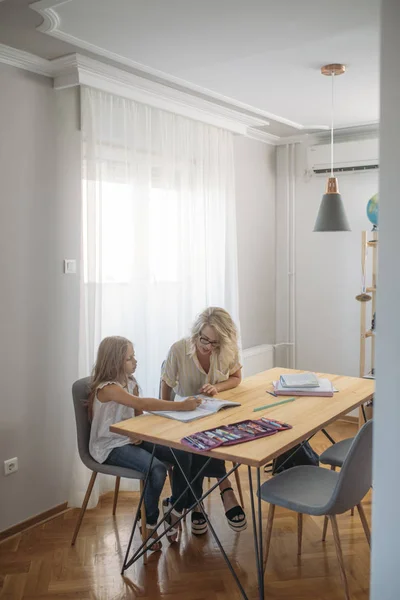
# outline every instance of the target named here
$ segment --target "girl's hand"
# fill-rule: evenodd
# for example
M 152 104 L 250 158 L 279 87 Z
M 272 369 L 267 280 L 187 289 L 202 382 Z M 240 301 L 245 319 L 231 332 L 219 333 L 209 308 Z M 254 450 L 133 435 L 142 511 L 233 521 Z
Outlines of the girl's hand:
M 217 388 L 213 385 L 209 384 L 204 384 L 200 390 L 200 393 L 203 393 L 207 395 L 212 396 L 216 395 L 218 392 Z
M 183 401 L 175 404 L 180 406 L 180 410 L 185 411 L 190 411 L 194 410 L 201 404 L 202 400 L 198 398 L 190 397 Z

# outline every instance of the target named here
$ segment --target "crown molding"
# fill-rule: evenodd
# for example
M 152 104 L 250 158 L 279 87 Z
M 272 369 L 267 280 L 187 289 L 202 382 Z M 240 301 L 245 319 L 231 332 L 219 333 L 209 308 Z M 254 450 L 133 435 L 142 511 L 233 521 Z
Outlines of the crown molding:
M 28 6 L 31 8 L 42 16 L 43 20 L 42 24 L 37 27 L 37 31 L 51 35 L 53 31 L 57 31 L 61 24 L 61 19 L 56 11 L 56 7 L 70 2 L 72 0 L 41 0 Z
M 117 95 L 121 96 L 194 119 L 203 121 L 216 126 L 225 128 L 245 136 L 249 128 L 265 126 L 269 123 L 263 119 L 245 114 L 233 108 L 219 105 L 208 99 L 198 97 L 191 94 L 139 76 L 79 54 L 73 54 L 51 61 L 53 72 L 55 90 L 80 85 L 87 85 Z
M 375 139 L 379 138 L 379 131 L 380 125 L 379 121 L 375 121 L 362 124 L 351 124 L 334 130 L 334 144 L 355 141 L 360 141 L 370 139 Z M 314 131 L 288 137 L 280 137 L 275 143 L 275 145 L 283 145 L 295 143 L 305 143 L 308 145 L 319 145 L 330 144 L 330 131 Z
M 219 127 L 227 129 L 241 135 L 247 135 L 247 131 L 255 127 L 265 126 L 269 124 L 264 118 L 259 118 L 196 96 L 147 79 L 82 55 L 76 54 L 69 55 L 53 60 L 48 60 L 15 48 L 0 43 L 0 62 L 25 70 L 54 79 L 54 88 L 59 89 L 82 85 L 98 88 L 104 91 L 125 97 Z
M 334 134 L 334 143 L 379 138 L 379 122 L 377 121 L 354 125 L 350 125 L 345 127 L 335 129 Z M 318 144 L 325 144 L 330 143 L 330 134 L 326 132 L 320 132 L 315 135 Z
M 255 107 L 239 101 L 204 87 L 197 85 L 185 80 L 135 61 L 74 36 L 62 30 L 62 23 L 56 8 L 73 0 L 40 0 L 29 5 L 30 8 L 40 14 L 45 21 L 36 29 L 40 31 L 98 56 L 103 57 L 132 70 L 140 77 L 159 83 L 168 87 L 174 88 L 181 92 L 207 99 L 214 105 L 226 106 L 238 113 L 247 114 L 255 119 L 259 118 L 259 125 L 268 125 L 269 119 L 288 126 L 300 131 L 313 129 L 324 130 L 328 127 L 324 125 L 309 126 L 301 124 L 284 117 Z
M 19 68 L 41 75 L 52 77 L 52 70 L 51 61 L 39 57 L 29 53 L 0 43 L 0 63 L 8 64 L 8 65 Z
M 143 103 L 230 130 L 236 133 L 270 145 L 283 145 L 293 143 L 322 144 L 328 141 L 329 135 L 325 126 L 316 131 L 317 127 L 309 128 L 302 127 L 298 134 L 288 137 L 282 137 L 257 129 L 266 126 L 270 123 L 261 117 L 241 111 L 236 107 L 218 104 L 211 99 L 197 96 L 187 91 L 183 91 L 112 66 L 79 54 L 71 54 L 51 61 L 29 53 L 0 43 L 0 62 L 12 66 L 54 79 L 54 89 L 83 85 L 93 87 Z M 335 130 L 335 142 L 379 137 L 379 122 L 349 125 Z M 55 0 L 48 0 L 53 4 Z
M 249 127 L 246 132 L 246 137 L 265 143 L 269 145 L 277 145 L 282 138 L 276 135 L 263 131 L 253 128 Z

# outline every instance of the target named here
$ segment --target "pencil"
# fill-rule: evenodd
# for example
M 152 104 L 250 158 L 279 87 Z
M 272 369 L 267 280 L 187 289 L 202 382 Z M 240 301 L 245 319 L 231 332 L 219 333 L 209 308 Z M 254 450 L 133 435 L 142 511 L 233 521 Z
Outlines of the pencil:
M 293 397 L 291 398 L 280 401 L 267 405 L 261 406 L 254 409 L 253 408 L 253 412 L 257 412 L 265 409 L 270 408 L 287 403 L 294 401 L 297 398 Z

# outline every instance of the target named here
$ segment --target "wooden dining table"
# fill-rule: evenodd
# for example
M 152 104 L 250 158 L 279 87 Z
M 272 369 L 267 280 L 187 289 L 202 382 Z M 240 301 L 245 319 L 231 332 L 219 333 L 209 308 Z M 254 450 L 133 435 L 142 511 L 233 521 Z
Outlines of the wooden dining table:
M 184 423 L 157 415 L 147 414 L 112 425 L 111 431 L 137 439 L 169 447 L 176 458 L 175 450 L 189 451 L 196 454 L 195 450 L 182 443 L 182 439 L 199 431 L 215 428 L 245 420 L 266 417 L 290 424 L 292 428 L 270 436 L 231 446 L 221 446 L 213 450 L 198 453 L 209 457 L 233 462 L 234 466 L 227 472 L 227 477 L 241 465 L 246 465 L 248 472 L 256 565 L 258 580 L 259 598 L 264 599 L 263 546 L 261 504 L 260 488 L 261 484 L 261 468 L 283 453 L 311 438 L 316 433 L 353 410 L 363 405 L 373 398 L 375 381 L 368 379 L 322 373 L 317 373 L 318 377 L 328 378 L 337 390 L 332 397 L 299 396 L 292 402 L 269 407 L 259 411 L 254 410 L 260 407 L 284 400 L 285 397 L 274 397 L 267 392 L 273 392 L 273 382 L 279 380 L 280 375 L 287 373 L 298 373 L 303 371 L 282 368 L 274 368 L 243 380 L 239 386 L 234 389 L 218 394 L 217 398 L 239 402 L 240 406 L 221 410 L 215 414 L 189 423 Z M 244 599 L 248 597 L 213 527 L 209 517 L 205 515 L 211 531 L 222 553 Z M 129 559 L 130 548 L 138 517 L 137 512 L 122 571 L 123 572 L 144 553 L 143 546 Z M 201 501 L 218 486 L 217 482 L 198 500 Z M 138 511 L 143 500 L 143 491 L 139 504 Z

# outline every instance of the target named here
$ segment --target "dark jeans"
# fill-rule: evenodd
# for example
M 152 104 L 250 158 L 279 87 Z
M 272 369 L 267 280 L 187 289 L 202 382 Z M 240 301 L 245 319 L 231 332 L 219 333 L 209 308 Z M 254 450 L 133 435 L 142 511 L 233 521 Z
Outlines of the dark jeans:
M 226 475 L 226 471 L 225 462 L 222 460 L 212 458 L 207 466 L 193 484 L 192 486 L 197 498 L 201 497 L 203 494 L 203 481 L 205 477 L 208 477 L 220 479 Z M 191 479 L 193 479 L 203 466 L 210 458 L 197 454 L 193 454 L 191 464 Z M 195 501 L 193 494 L 189 491 L 187 498 L 187 508 L 189 508 Z
M 164 485 L 167 473 L 165 462 L 175 466 L 175 460 L 168 447 L 156 445 L 154 457 L 144 497 L 147 524 L 155 525 L 159 516 L 159 501 Z M 143 442 L 139 445 L 129 444 L 113 449 L 104 463 L 136 470 L 146 475 L 150 466 L 153 443 Z M 171 501 L 175 502 L 187 486 L 179 467 L 175 467 L 172 479 L 172 494 Z M 184 471 L 189 480 L 191 476 L 192 454 L 178 450 L 174 450 L 180 464 Z M 176 510 L 181 511 L 187 504 L 187 494 L 185 494 L 176 506 Z

